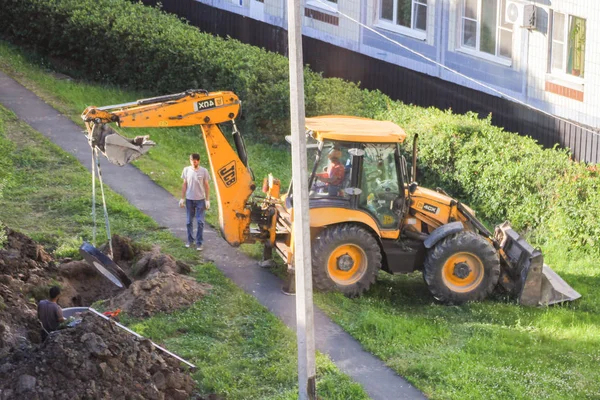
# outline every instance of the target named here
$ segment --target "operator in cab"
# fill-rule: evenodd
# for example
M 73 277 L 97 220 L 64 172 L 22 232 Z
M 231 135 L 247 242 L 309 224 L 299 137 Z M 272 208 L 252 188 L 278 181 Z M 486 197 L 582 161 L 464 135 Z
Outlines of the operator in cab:
M 326 190 L 329 196 L 337 196 L 341 188 L 345 174 L 345 168 L 340 161 L 342 154 L 339 149 L 333 149 L 328 156 L 329 162 L 326 171 L 316 174 L 317 179 L 325 183 L 326 183 Z
M 38 317 L 42 324 L 43 328 L 41 332 L 42 337 L 42 341 L 45 341 L 49 333 L 58 329 L 60 323 L 65 321 L 62 311 L 62 309 L 57 303 L 61 292 L 59 286 L 52 286 L 49 291 L 49 300 L 41 300 L 38 305 Z

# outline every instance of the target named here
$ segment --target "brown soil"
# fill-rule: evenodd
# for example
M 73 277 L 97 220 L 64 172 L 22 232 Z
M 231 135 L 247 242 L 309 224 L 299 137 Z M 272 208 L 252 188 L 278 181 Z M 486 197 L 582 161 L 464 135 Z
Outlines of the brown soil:
M 129 239 L 117 236 L 113 238 L 114 260 L 133 281 L 129 289 L 119 289 L 84 261 L 62 260 L 58 263 L 39 245 L 23 234 L 7 229 L 8 244 L 0 252 L 0 377 L 0 399 L 25 398 L 150 398 L 189 398 L 192 382 L 187 374 L 183 379 L 175 369 L 168 371 L 164 360 L 144 342 L 116 328 L 112 329 L 100 318 L 90 314 L 79 327 L 52 333 L 51 338 L 41 345 L 40 324 L 37 318 L 37 301 L 47 297 L 49 287 L 57 284 L 62 287 L 59 303 L 62 307 L 87 306 L 98 300 L 106 300 L 105 305 L 108 310 L 120 310 L 136 317 L 146 317 L 158 312 L 169 312 L 189 305 L 203 297 L 211 286 L 199 283 L 192 278 L 179 274 L 190 272 L 190 267 L 161 252 L 157 246 L 146 252 Z
M 200 284 L 190 277 L 179 275 L 172 273 L 158 272 L 150 275 L 143 280 L 136 281 L 125 291 L 110 299 L 105 303 L 105 307 L 111 309 L 120 309 L 135 317 L 146 317 L 158 312 L 168 312 L 191 304 L 204 296 L 210 285 Z
M 5 399 L 149 399 L 187 399 L 191 397 L 193 389 L 193 382 L 189 374 L 181 369 L 178 361 L 154 348 L 149 340 L 138 338 L 112 325 L 110 321 L 104 320 L 90 313 L 85 313 L 81 323 L 74 328 L 53 332 L 37 351 L 15 351 L 7 359 L 0 362 L 0 398 Z

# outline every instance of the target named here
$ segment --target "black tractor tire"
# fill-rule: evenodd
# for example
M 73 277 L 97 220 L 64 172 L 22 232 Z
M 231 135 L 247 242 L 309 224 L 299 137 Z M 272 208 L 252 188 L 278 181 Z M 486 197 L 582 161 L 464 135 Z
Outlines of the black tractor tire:
M 381 267 L 382 256 L 380 247 L 375 237 L 366 229 L 355 224 L 341 224 L 325 228 L 313 241 L 312 253 L 313 285 L 319 291 L 338 291 L 349 297 L 359 296 L 368 289 L 375 282 L 377 274 Z
M 448 304 L 460 304 L 471 301 L 482 301 L 493 291 L 498 282 L 500 274 L 500 262 L 498 253 L 490 242 L 476 233 L 463 231 L 445 238 L 439 242 L 429 251 L 424 264 L 423 276 L 433 297 L 439 301 Z

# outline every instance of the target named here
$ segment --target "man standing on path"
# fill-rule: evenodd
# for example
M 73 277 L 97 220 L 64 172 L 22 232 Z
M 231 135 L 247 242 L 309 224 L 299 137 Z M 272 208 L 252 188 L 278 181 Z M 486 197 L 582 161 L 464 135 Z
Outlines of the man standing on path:
M 49 300 L 41 300 L 38 305 L 38 315 L 43 327 L 41 334 L 44 342 L 50 332 L 57 330 L 59 324 L 65 321 L 61 307 L 57 304 L 60 294 L 60 288 L 57 286 L 52 286 L 49 291 Z
M 205 210 L 210 208 L 209 194 L 210 188 L 209 186 L 210 176 L 207 170 L 199 165 L 200 159 L 199 154 L 195 153 L 190 155 L 190 166 L 184 168 L 181 177 L 183 179 L 182 194 L 179 204 L 181 208 L 186 207 L 187 221 L 187 235 L 188 237 L 186 247 L 190 247 L 195 241 L 198 252 L 202 250 L 204 222 L 205 216 Z M 193 221 L 195 215 L 197 222 L 197 234 L 194 241 L 193 228 Z

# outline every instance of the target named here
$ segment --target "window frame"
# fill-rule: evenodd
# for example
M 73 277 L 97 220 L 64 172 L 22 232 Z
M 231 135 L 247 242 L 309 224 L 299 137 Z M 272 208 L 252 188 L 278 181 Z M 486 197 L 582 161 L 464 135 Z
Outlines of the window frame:
M 576 84 L 583 84 L 585 77 L 573 75 L 566 72 L 569 48 L 569 32 L 572 18 L 578 18 L 584 20 L 586 24 L 586 47 L 587 45 L 587 18 L 583 18 L 572 14 L 556 10 L 552 10 L 549 39 L 548 64 L 547 74 L 551 77 Z M 554 33 L 554 19 L 556 14 L 560 14 L 564 16 L 564 24 L 563 31 L 564 37 L 562 42 L 555 40 Z M 563 47 L 562 56 L 561 54 L 562 68 L 560 69 L 553 68 L 554 42 L 561 43 Z M 578 90 L 580 90 L 580 86 L 576 86 Z M 585 64 L 585 55 L 584 57 L 584 66 Z M 585 74 L 585 67 L 584 69 L 584 76 Z
M 411 0 L 411 27 L 399 25 L 395 20 L 397 20 L 398 0 L 393 0 L 393 21 L 381 18 L 383 1 L 379 0 L 377 3 L 376 21 L 375 26 L 386 30 L 395 32 L 421 40 L 426 40 L 428 32 L 428 14 L 430 5 L 426 1 L 428 0 Z M 425 13 L 426 17 L 425 24 L 425 30 L 418 29 L 412 27 L 416 25 L 415 10 L 417 6 L 424 6 L 426 9 Z
M 500 31 L 511 31 L 511 55 L 514 49 L 514 35 L 515 31 L 514 26 L 510 30 L 502 25 L 502 21 L 504 16 L 505 10 L 502 9 L 502 4 L 506 5 L 506 1 L 498 0 L 496 19 L 494 28 L 495 36 L 495 47 L 494 55 L 480 50 L 481 38 L 480 28 L 482 19 L 482 6 L 483 0 L 477 0 L 477 15 L 475 19 L 466 16 L 466 4 L 467 0 L 462 0 L 459 14 L 458 35 L 458 43 L 456 50 L 460 52 L 500 64 L 509 67 L 513 65 L 513 59 L 500 55 Z M 464 20 L 474 21 L 476 25 L 475 33 L 476 37 L 475 47 L 470 47 L 463 44 L 464 36 Z

